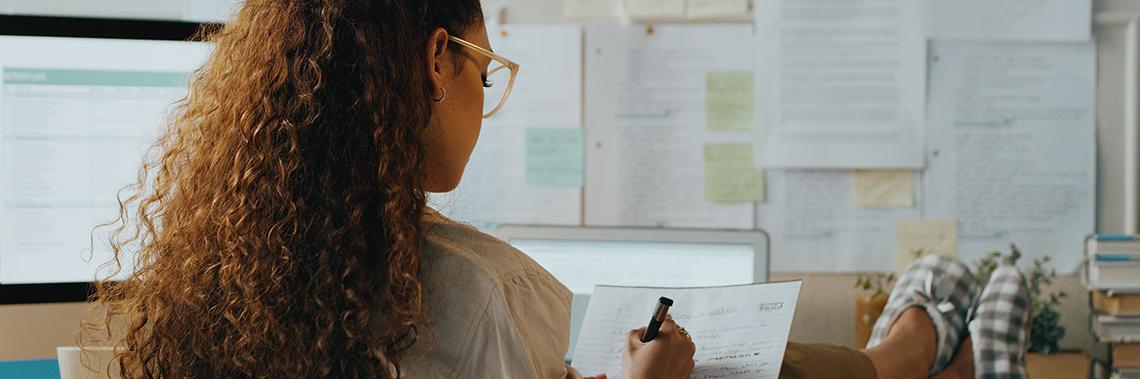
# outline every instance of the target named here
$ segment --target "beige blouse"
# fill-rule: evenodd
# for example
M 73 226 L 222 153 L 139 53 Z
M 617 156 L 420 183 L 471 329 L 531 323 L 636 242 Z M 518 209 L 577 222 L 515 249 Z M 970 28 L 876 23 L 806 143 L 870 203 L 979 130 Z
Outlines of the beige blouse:
M 400 365 L 402 374 L 410 378 L 581 378 L 577 371 L 564 364 L 569 338 L 571 292 L 548 272 L 526 255 L 502 241 L 468 226 L 456 223 L 430 210 L 425 217 L 427 239 L 421 253 L 421 279 L 424 285 L 424 302 L 431 325 L 404 356 Z

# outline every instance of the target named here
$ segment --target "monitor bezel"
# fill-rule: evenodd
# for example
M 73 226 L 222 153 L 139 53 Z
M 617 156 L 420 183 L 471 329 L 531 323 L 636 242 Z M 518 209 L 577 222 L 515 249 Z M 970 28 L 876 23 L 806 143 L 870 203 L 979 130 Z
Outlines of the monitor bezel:
M 0 15 L 0 36 L 52 37 L 173 41 L 202 41 L 200 31 L 208 32 L 220 28 L 221 24 L 178 21 L 43 16 L 17 15 Z M 0 305 L 71 302 L 87 301 L 93 293 L 93 282 L 70 282 L 63 283 L 0 284 Z
M 497 237 L 509 243 L 513 240 L 593 241 L 620 242 L 704 243 L 735 244 L 749 244 L 754 246 L 754 282 L 766 282 L 770 280 L 770 239 L 768 233 L 761 229 L 712 229 L 621 227 L 516 225 L 500 225 L 494 232 Z

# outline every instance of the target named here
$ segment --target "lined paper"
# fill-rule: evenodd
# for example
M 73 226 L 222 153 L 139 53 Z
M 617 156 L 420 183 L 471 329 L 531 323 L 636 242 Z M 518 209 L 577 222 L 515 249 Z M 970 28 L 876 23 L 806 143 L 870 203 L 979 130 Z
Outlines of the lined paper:
M 628 331 L 646 325 L 656 305 L 657 299 L 662 296 L 671 297 L 675 302 L 670 312 L 677 323 L 689 332 L 697 348 L 694 358 L 696 365 L 691 378 L 700 379 L 725 378 L 777 378 L 785 349 L 801 285 L 799 281 L 734 286 L 691 288 L 665 288 L 598 286 L 593 292 L 575 351 L 573 364 L 580 372 L 605 373 L 612 378 L 623 378 L 622 363 Z
M 1059 272 L 1075 272 L 1081 265 L 1084 237 L 1095 230 L 1097 202 L 1097 102 L 1097 51 L 1095 43 L 1010 43 L 951 41 L 934 41 L 931 45 L 927 162 L 924 187 L 928 192 L 923 205 L 923 217 L 957 220 L 959 257 L 970 262 L 993 250 L 1004 250 L 1014 241 L 1025 255 L 1023 262 L 1050 255 Z
M 751 229 L 755 226 L 752 207 L 747 203 L 719 203 L 707 201 L 705 195 L 703 146 L 709 143 L 752 143 L 754 135 L 736 124 L 720 129 L 708 128 L 709 76 L 713 77 L 713 109 L 734 108 L 742 115 L 753 110 L 741 110 L 721 96 L 727 92 L 748 93 L 749 86 L 729 89 L 722 80 L 724 75 L 739 77 L 753 68 L 751 45 L 738 42 L 752 33 L 751 25 L 736 24 L 698 26 L 656 25 L 649 34 L 645 26 L 594 25 L 586 28 L 585 122 L 586 134 L 585 223 L 590 226 L 635 226 L 724 229 Z M 733 123 L 747 116 L 729 116 Z

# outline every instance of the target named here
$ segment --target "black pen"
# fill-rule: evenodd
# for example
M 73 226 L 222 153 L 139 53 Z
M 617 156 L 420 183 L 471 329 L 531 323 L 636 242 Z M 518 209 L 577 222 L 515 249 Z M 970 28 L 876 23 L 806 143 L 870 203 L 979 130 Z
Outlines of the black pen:
M 673 300 L 666 297 L 660 297 L 658 303 L 645 332 L 641 338 L 641 342 L 646 343 L 654 339 L 658 334 L 660 326 L 665 320 L 669 309 L 673 304 Z

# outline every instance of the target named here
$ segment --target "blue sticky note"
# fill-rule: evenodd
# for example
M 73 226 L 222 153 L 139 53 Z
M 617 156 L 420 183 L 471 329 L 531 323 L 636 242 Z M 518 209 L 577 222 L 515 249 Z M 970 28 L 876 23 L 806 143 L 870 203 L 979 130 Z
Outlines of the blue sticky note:
M 581 128 L 529 128 L 526 132 L 526 169 L 525 180 L 527 185 L 542 186 L 581 187 L 583 182 L 583 133 Z
M 38 360 L 4 361 L 0 362 L 0 378 L 17 378 L 40 379 L 56 379 L 60 378 L 60 371 L 57 359 L 44 359 Z

